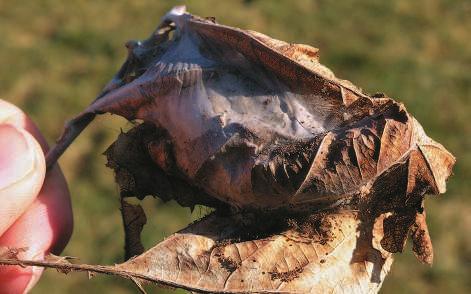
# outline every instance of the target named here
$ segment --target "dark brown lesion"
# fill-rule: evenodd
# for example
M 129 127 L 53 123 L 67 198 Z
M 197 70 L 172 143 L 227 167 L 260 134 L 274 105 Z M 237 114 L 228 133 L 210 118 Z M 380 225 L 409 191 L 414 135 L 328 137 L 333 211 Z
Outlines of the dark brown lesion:
M 147 221 L 145 213 L 141 206 L 128 203 L 125 199 L 121 199 L 121 213 L 123 221 L 125 237 L 125 261 L 144 252 L 144 247 L 141 241 L 141 233 L 143 228 Z
M 280 272 L 276 269 L 270 272 L 269 272 L 271 280 L 279 280 L 287 283 L 292 281 L 297 278 L 299 278 L 300 274 L 302 273 L 304 268 L 302 266 L 298 266 L 292 270 L 284 272 Z
M 382 221 L 382 236 L 380 236 L 380 246 L 389 253 L 398 253 L 404 250 L 407 239 L 411 237 L 413 244 L 413 250 L 417 258 L 424 263 L 431 264 L 433 260 L 433 252 L 431 240 L 425 220 L 424 199 L 426 193 L 437 193 L 433 178 L 425 160 L 418 150 L 412 149 L 406 157 L 391 166 L 374 180 L 367 194 L 360 205 L 360 240 L 368 242 L 374 238 L 372 234 L 373 222 L 385 213 L 386 217 Z
M 291 140 L 275 139 L 276 142 L 266 144 L 267 147 L 257 155 L 258 164 L 255 165 L 251 172 L 252 188 L 255 194 L 263 197 L 267 195 L 273 195 L 274 198 L 285 198 L 285 200 L 296 193 L 308 175 L 310 168 L 321 142 L 322 136 L 318 136 L 308 140 Z
M 230 257 L 227 257 L 223 255 L 222 255 L 218 257 L 218 262 L 219 262 L 221 266 L 229 272 L 233 272 L 239 268 L 240 267 L 240 263 L 235 261 L 235 260 Z
M 203 205 L 211 207 L 218 207 L 222 205 L 218 200 L 209 196 L 203 191 L 190 183 L 179 170 L 175 163 L 173 150 L 167 134 L 161 129 L 152 124 L 144 123 L 137 126 L 126 133 L 121 133 L 116 141 L 104 152 L 108 161 L 107 166 L 113 169 L 115 173 L 115 179 L 120 187 L 121 197 L 136 197 L 140 200 L 149 195 L 159 197 L 162 201 L 176 200 L 181 206 L 193 208 L 196 205 Z
M 427 225 L 425 220 L 426 216 L 425 211 L 422 213 L 417 213 L 415 218 L 415 222 L 411 228 L 410 234 L 412 239 L 413 245 L 413 251 L 416 257 L 423 263 L 431 265 L 433 262 L 433 248 L 430 235 L 429 234 Z
M 432 265 L 433 259 L 433 248 L 425 219 L 425 211 L 420 208 L 407 208 L 394 212 L 383 220 L 383 236 L 380 242 L 382 248 L 391 253 L 398 253 L 403 252 L 408 238 L 410 237 L 412 241 L 412 248 L 415 255 L 420 262 Z
M 410 229 L 414 222 L 415 218 L 416 211 L 417 210 L 413 209 L 403 211 L 394 213 L 390 216 L 383 220 L 383 225 L 384 235 L 380 243 L 383 249 L 384 249 L 391 253 L 396 253 L 403 252 Z

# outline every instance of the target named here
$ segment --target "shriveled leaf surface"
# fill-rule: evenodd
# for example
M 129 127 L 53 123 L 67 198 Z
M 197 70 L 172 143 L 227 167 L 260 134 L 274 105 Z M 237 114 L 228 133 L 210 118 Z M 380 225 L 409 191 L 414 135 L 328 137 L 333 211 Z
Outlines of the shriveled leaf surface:
M 140 254 L 144 252 L 144 248 L 141 241 L 141 234 L 143 227 L 146 223 L 147 219 L 144 211 L 140 205 L 134 205 L 129 203 L 123 199 L 121 199 L 121 212 L 123 220 L 123 224 L 125 231 L 125 258 L 126 260 L 132 257 Z
M 377 292 L 391 264 L 391 253 L 402 252 L 408 237 L 412 237 L 414 253 L 421 262 L 431 264 L 433 260 L 432 243 L 425 220 L 424 199 L 426 193 L 444 193 L 455 159 L 443 146 L 428 138 L 421 126 L 402 104 L 382 94 L 368 95 L 347 81 L 339 79 L 328 69 L 319 63 L 319 51 L 313 47 L 276 40 L 257 32 L 228 27 L 187 13 L 180 6 L 169 12 L 148 40 L 127 42 L 128 58 L 118 73 L 89 107 L 67 125 L 62 138 L 48 156 L 49 166 L 97 114 L 110 113 L 143 122 L 127 133 L 122 133 L 106 152 L 109 167 L 114 169 L 122 197 L 154 195 L 166 201 L 173 199 L 183 206 L 207 205 L 216 209 L 216 213 L 174 235 L 141 255 L 115 267 L 100 266 L 98 271 L 203 292 Z M 142 251 L 138 236 L 146 219 L 138 207 L 128 206 L 123 201 L 123 218 L 126 228 L 127 257 Z
M 80 129 L 97 114 L 108 112 L 120 115 L 130 120 L 140 119 L 155 129 L 138 126 L 143 147 L 132 143 L 133 150 L 118 146 L 113 147 L 122 151 L 111 157 L 110 167 L 120 169 L 118 183 L 131 187 L 136 196 L 143 197 L 149 185 L 136 185 L 143 173 L 136 175 L 114 163 L 135 156 L 135 150 L 144 150 L 154 165 L 152 182 L 158 177 L 170 177 L 182 183 L 206 194 L 203 200 L 196 197 L 187 205 L 206 204 L 208 197 L 235 207 L 255 209 L 301 208 L 310 210 L 337 205 L 337 201 L 350 202 L 362 188 L 384 179 L 393 167 L 409 169 L 409 156 L 418 150 L 425 160 L 419 166 L 427 165 L 428 189 L 416 194 L 445 192 L 445 180 L 450 174 L 454 159 L 442 146 L 427 137 L 415 119 L 408 113 L 403 105 L 386 96 L 368 96 L 347 81 L 338 79 L 326 68 L 319 63 L 317 49 L 304 45 L 289 44 L 258 33 L 229 27 L 189 14 L 179 8 L 167 13 L 162 23 L 148 40 L 127 42 L 128 58 L 119 72 L 94 102 L 68 126 L 56 150 L 67 146 Z M 402 174 L 400 180 L 403 188 L 409 184 Z M 419 198 L 408 206 L 419 205 Z M 58 154 L 53 150 L 48 160 Z M 410 183 L 411 192 L 416 183 Z M 163 198 L 172 198 L 161 193 Z
M 64 258 L 52 256 L 43 261 L 18 261 L 14 250 L 7 250 L 1 255 L 3 264 L 37 265 L 56 268 L 65 273 L 75 270 L 112 274 L 131 279 L 140 286 L 142 282 L 153 282 L 172 287 L 178 287 L 195 292 L 216 293 L 316 293 L 328 291 L 332 293 L 377 293 L 392 263 L 392 254 L 374 248 L 378 240 L 369 239 L 370 234 L 362 234 L 358 214 L 350 211 L 334 211 L 314 214 L 290 219 L 285 216 L 273 216 L 261 223 L 265 216 L 250 214 L 238 214 L 230 216 L 221 216 L 214 213 L 176 233 L 141 255 L 115 266 L 100 266 L 72 264 Z M 379 217 L 373 229 L 373 235 L 381 236 L 383 217 Z M 267 236 L 256 236 L 263 233 Z
M 289 229 L 264 238 L 241 241 L 233 238 L 245 232 L 234 230 L 234 225 L 242 221 L 236 217 L 225 217 L 212 215 L 171 236 L 142 255 L 118 266 L 121 269 L 139 273 L 160 281 L 168 281 L 200 291 L 237 293 L 256 292 L 315 293 L 331 292 L 336 293 L 373 293 L 378 290 L 392 262 L 391 254 L 387 254 L 384 259 L 378 251 L 372 247 L 371 243 L 359 239 L 359 220 L 354 212 L 337 212 L 330 214 L 324 214 L 315 222 L 308 221 L 295 228 Z

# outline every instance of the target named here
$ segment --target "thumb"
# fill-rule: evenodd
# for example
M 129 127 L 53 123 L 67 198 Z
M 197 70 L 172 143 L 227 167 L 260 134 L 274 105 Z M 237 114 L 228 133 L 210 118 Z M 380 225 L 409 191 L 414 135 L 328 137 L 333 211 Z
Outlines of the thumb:
M 23 129 L 14 126 L 8 123 L 3 123 L 0 120 L 0 214 L 0 237 L 28 207 L 36 197 L 40 190 L 44 180 L 45 174 L 45 162 L 43 153 L 39 144 L 33 137 L 33 136 Z

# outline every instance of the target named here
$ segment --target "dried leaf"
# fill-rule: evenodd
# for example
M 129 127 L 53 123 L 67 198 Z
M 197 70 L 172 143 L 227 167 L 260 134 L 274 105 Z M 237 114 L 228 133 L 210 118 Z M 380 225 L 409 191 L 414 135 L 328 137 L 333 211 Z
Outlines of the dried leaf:
M 74 270 L 112 274 L 133 280 L 137 285 L 141 285 L 141 281 L 149 281 L 173 287 L 177 286 L 194 292 L 217 293 L 315 293 L 328 291 L 334 293 L 375 293 L 380 287 L 392 263 L 392 254 L 383 257 L 380 252 L 372 247 L 371 240 L 362 240 L 357 213 L 349 211 L 334 211 L 327 213 L 319 213 L 292 219 L 274 216 L 266 223 L 262 224 L 253 220 L 267 219 L 263 216 L 251 214 L 223 216 L 212 214 L 183 230 L 171 236 L 145 253 L 122 264 L 111 266 L 100 266 L 73 264 L 57 258 L 49 258 L 44 261 L 20 261 L 25 265 L 53 267 L 65 273 Z M 15 264 L 19 260 L 0 260 L 0 264 Z M 256 238 L 255 234 L 268 232 L 266 237 Z
M 430 237 L 425 223 L 424 198 L 426 193 L 443 194 L 456 159 L 443 146 L 429 138 L 420 125 L 404 106 L 383 94 L 367 95 L 351 83 L 337 78 L 329 69 L 319 63 L 319 50 L 306 45 L 290 44 L 259 33 L 216 24 L 213 18 L 204 19 L 187 13 L 180 6 L 167 13 L 156 30 L 147 40 L 127 42 L 128 58 L 116 75 L 92 104 L 68 124 L 56 147 L 47 155 L 49 167 L 97 114 L 109 113 L 144 122 L 121 136 L 105 152 L 109 167 L 113 168 L 123 197 L 135 196 L 140 199 L 150 194 L 191 208 L 200 204 L 216 208 L 217 213 L 174 235 L 142 255 L 112 269 L 113 273 L 195 291 L 218 292 L 276 291 L 299 292 L 377 292 L 391 262 L 391 253 L 402 252 L 408 236 L 412 236 L 414 253 L 422 262 L 431 263 L 433 255 Z M 143 222 L 139 222 L 132 239 L 137 242 Z
M 129 203 L 123 199 L 121 199 L 121 211 L 125 233 L 125 261 L 132 257 L 140 254 L 144 252 L 144 246 L 143 246 L 140 238 L 143 227 L 146 223 L 147 219 L 143 209 L 140 205 L 134 205 Z
M 258 209 L 275 209 L 289 205 L 295 208 L 316 209 L 320 206 L 333 206 L 340 198 L 345 202 L 354 196 L 364 185 L 373 184 L 394 166 L 416 164 L 407 160 L 416 151 L 421 153 L 428 173 L 434 177 L 430 184 L 433 193 L 444 192 L 444 179 L 450 174 L 454 159 L 442 146 L 427 137 L 416 120 L 407 113 L 404 106 L 387 97 L 375 98 L 364 94 L 350 83 L 336 78 L 319 64 L 317 49 L 302 45 L 290 45 L 257 33 L 224 26 L 174 9 L 164 17 L 164 21 L 150 38 L 141 42 L 127 42 L 129 56 L 119 73 L 105 89 L 104 94 L 71 123 L 71 128 L 97 114 L 108 112 L 123 116 L 130 120 L 140 119 L 155 128 L 143 144 L 122 157 L 136 156 L 137 149 L 147 149 L 150 157 L 159 173 L 176 178 L 231 206 Z M 126 179 L 130 190 L 144 190 L 150 184 L 138 185 L 139 177 L 122 168 L 117 174 Z M 172 23 L 175 28 L 172 39 L 168 33 Z M 58 149 L 70 143 L 61 139 Z M 64 137 L 69 138 L 70 133 L 67 128 Z
M 417 258 L 422 262 L 431 265 L 433 261 L 433 249 L 430 236 L 428 232 L 428 228 L 425 219 L 425 211 L 424 213 L 416 215 L 414 226 L 411 228 L 411 232 L 413 244 L 413 251 Z
M 342 211 L 324 215 L 322 222 L 329 235 L 326 239 L 320 235 L 314 238 L 301 229 L 290 229 L 276 233 L 266 238 L 237 241 L 233 240 L 246 231 L 233 230 L 238 221 L 236 216 L 228 217 L 212 215 L 182 231 L 171 236 L 142 255 L 118 266 L 119 269 L 142 274 L 153 278 L 157 281 L 169 281 L 192 288 L 196 291 L 238 293 L 254 292 L 261 293 L 275 292 L 290 293 L 316 293 L 329 291 L 335 293 L 360 293 L 377 292 L 392 262 L 391 255 L 383 259 L 380 253 L 367 242 L 359 242 L 358 221 L 355 213 Z M 362 259 L 352 260 L 353 252 Z M 314 225 L 310 222 L 303 225 Z

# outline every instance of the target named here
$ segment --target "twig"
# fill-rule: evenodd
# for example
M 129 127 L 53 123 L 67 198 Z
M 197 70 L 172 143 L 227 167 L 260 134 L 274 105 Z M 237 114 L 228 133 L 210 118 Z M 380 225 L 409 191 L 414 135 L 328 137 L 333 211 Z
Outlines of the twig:
M 71 271 L 91 272 L 117 276 L 131 280 L 138 287 L 141 292 L 143 291 L 142 285 L 137 280 L 143 280 L 174 288 L 178 288 L 192 292 L 203 293 L 247 293 L 240 291 L 217 291 L 188 286 L 170 281 L 148 276 L 130 271 L 120 269 L 115 266 L 89 265 L 90 264 L 74 264 L 66 262 L 49 261 L 41 260 L 30 260 L 8 259 L 0 259 L 0 265 L 9 266 L 19 266 L 23 267 L 28 266 L 37 266 L 49 268 L 54 268 L 63 273 L 67 273 Z M 258 291 L 258 293 L 285 293 L 283 292 L 266 290 L 266 291 Z

